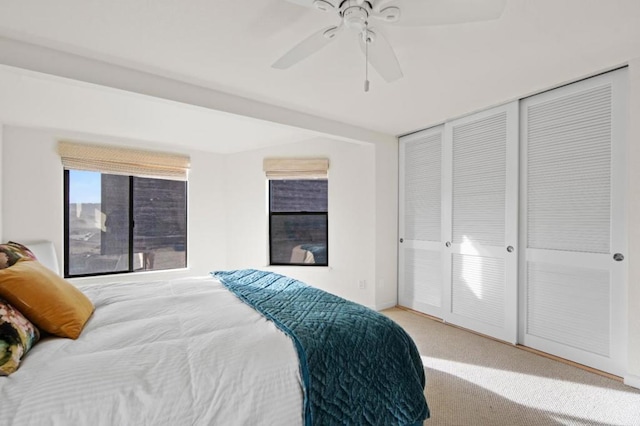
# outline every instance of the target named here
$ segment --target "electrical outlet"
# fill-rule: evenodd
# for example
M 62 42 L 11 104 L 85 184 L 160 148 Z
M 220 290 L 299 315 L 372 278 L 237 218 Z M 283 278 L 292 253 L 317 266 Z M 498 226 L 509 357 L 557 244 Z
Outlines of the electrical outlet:
M 360 289 L 365 289 L 366 287 L 366 280 L 359 280 L 358 285 Z

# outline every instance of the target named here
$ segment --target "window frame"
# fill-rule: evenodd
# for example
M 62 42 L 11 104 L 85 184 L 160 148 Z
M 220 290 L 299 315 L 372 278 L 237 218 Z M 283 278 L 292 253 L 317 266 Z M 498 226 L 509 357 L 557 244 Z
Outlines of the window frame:
M 70 207 L 70 171 L 75 169 L 63 168 L 63 215 L 63 230 L 64 234 L 63 239 L 63 250 L 64 254 L 63 269 L 64 278 L 77 278 L 92 277 L 123 274 L 133 274 L 143 272 L 155 272 L 176 270 L 181 268 L 161 269 L 139 270 L 134 270 L 135 243 L 134 245 L 135 228 L 134 205 L 134 177 L 144 178 L 141 176 L 128 175 L 128 208 L 129 212 L 128 219 L 129 226 L 128 233 L 128 270 L 122 270 L 69 275 L 70 257 L 70 223 L 69 219 Z M 184 268 L 188 267 L 188 181 L 185 180 L 185 191 L 184 195 L 185 203 L 185 230 L 184 234 L 185 238 L 184 252 L 185 264 Z M 146 179 L 167 180 L 160 177 L 149 177 Z M 94 171 L 102 175 L 111 173 L 100 171 Z
M 316 267 L 329 267 L 329 218 L 328 195 L 328 178 L 314 179 L 299 177 L 292 177 L 284 179 L 267 179 L 268 191 L 268 218 L 269 230 L 268 235 L 269 257 L 268 261 L 269 266 L 293 266 Z M 324 224 L 326 231 L 326 263 L 303 263 L 281 262 L 273 262 L 273 217 L 276 216 L 325 216 Z M 290 181 L 309 180 L 323 180 L 327 182 L 327 209 L 323 212 L 299 211 L 274 212 L 271 205 L 272 197 L 272 188 L 271 181 L 281 181 L 292 180 Z

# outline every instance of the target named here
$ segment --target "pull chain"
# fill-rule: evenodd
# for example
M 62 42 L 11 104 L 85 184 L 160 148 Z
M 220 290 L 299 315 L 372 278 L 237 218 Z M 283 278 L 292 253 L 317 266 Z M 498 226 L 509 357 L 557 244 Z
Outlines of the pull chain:
M 368 68 L 368 47 L 370 39 L 369 35 L 368 26 L 368 22 L 366 22 L 365 25 L 365 35 L 364 39 L 365 45 L 365 74 L 364 91 L 367 92 L 369 91 Z

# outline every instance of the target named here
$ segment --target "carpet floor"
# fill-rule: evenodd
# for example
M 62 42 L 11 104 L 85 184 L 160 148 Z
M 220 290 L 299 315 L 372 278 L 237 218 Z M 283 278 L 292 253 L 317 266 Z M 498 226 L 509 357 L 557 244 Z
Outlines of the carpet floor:
M 487 425 L 498 426 L 541 425 L 611 425 L 640 426 L 640 390 L 625 385 L 618 381 L 502 343 L 442 323 L 412 312 L 394 308 L 382 312 L 406 329 L 417 345 L 423 360 L 427 382 L 425 393 L 432 417 L 425 422 L 425 426 L 448 425 Z

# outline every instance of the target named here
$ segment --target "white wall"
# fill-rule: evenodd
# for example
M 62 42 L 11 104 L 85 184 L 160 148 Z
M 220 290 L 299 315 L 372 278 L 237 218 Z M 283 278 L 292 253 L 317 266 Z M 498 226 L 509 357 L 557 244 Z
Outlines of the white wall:
M 629 251 L 626 257 L 629 261 L 628 270 L 628 374 L 625 378 L 625 382 L 640 389 L 640 253 L 640 119 L 640 58 L 635 58 L 629 62 L 629 124 L 627 145 L 628 149 L 627 164 L 628 172 L 628 227 Z
M 144 148 L 150 146 L 141 142 L 130 141 L 84 134 L 4 125 L 2 133 L 2 175 L 1 185 L 2 197 L 2 240 L 32 241 L 45 239 L 53 241 L 60 258 L 60 265 L 62 271 L 63 233 L 63 170 L 56 149 L 58 139 L 70 139 L 90 142 L 122 144 Z M 192 166 L 189 174 L 188 205 L 189 213 L 188 236 L 188 257 L 189 269 L 170 273 L 151 272 L 137 275 L 143 279 L 154 279 L 161 275 L 205 274 L 226 264 L 226 238 L 224 199 L 223 157 L 215 154 L 180 150 L 175 151 L 191 155 Z M 87 281 L 115 280 L 111 277 L 82 279 Z M 131 279 L 122 274 L 122 279 Z
M 377 307 L 376 297 L 377 263 L 387 262 L 393 270 L 394 259 L 377 259 L 376 242 L 376 145 L 348 143 L 322 138 L 304 143 L 293 144 L 230 155 L 227 159 L 228 197 L 226 201 L 228 209 L 228 265 L 231 269 L 248 267 L 261 268 L 268 267 L 268 216 L 267 183 L 263 169 L 263 159 L 267 157 L 328 157 L 330 162 L 328 192 L 329 220 L 329 267 L 279 266 L 266 268 L 273 271 L 294 277 L 315 286 L 371 307 Z M 395 280 L 387 283 L 395 294 Z M 358 284 L 362 280 L 366 281 L 365 289 L 360 289 Z M 392 194 L 397 191 L 393 187 Z
M 4 233 L 2 232 L 3 216 L 2 201 L 3 187 L 3 174 L 4 174 L 2 165 L 3 161 L 3 145 L 4 127 L 2 123 L 0 123 L 0 237 Z
M 398 273 L 397 266 L 398 244 L 398 147 L 397 140 L 394 144 L 380 143 L 376 144 L 375 164 L 376 170 L 375 177 L 376 181 L 375 185 L 376 195 L 375 202 L 376 220 L 375 225 L 376 247 L 376 308 L 381 309 L 397 305 L 397 283 Z
M 62 206 L 63 174 L 59 156 L 55 153 L 55 140 L 42 132 L 25 130 L 9 126 L 4 126 L 3 137 L 3 179 L 2 186 L 3 226 L 3 240 L 30 241 L 44 239 L 53 241 L 58 253 L 62 253 L 63 213 Z
M 267 182 L 261 165 L 265 156 L 321 156 L 330 158 L 329 186 L 329 267 L 273 267 L 272 270 L 295 277 L 315 286 L 374 308 L 393 306 L 396 302 L 396 257 L 395 252 L 397 201 L 397 147 L 393 144 L 358 144 L 321 138 L 315 140 L 237 154 L 221 155 L 176 148 L 172 151 L 191 154 L 188 201 L 189 217 L 188 270 L 139 274 L 75 279 L 92 282 L 141 279 L 155 279 L 193 274 L 202 275 L 214 270 L 255 267 L 264 269 L 268 264 Z M 1 169 L 2 240 L 32 241 L 45 239 L 53 241 L 58 253 L 63 253 L 63 172 L 56 148 L 58 139 L 66 139 L 150 148 L 153 144 L 109 137 L 45 129 L 5 125 L 2 132 Z M 359 289 L 358 282 L 366 280 L 366 289 Z M 375 174 L 377 166 L 383 170 L 380 175 Z

